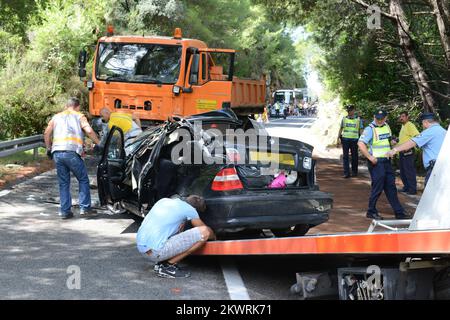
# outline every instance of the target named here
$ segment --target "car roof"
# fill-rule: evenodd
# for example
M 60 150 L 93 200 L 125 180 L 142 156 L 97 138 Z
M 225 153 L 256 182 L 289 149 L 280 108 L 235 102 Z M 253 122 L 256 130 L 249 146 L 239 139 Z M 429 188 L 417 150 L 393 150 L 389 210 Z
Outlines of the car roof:
M 192 115 L 185 119 L 191 122 L 199 121 L 206 122 L 226 122 L 230 123 L 241 124 L 241 122 L 236 115 L 231 109 L 222 109 L 220 110 L 216 110 L 204 113 Z

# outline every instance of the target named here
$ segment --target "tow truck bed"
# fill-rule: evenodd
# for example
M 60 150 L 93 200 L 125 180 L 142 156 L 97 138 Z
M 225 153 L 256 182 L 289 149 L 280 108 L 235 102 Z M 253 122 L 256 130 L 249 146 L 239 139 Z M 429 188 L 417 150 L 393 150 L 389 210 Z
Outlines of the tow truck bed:
M 197 255 L 286 255 L 294 254 L 296 255 L 323 254 L 353 254 L 361 255 L 384 254 L 450 254 L 450 230 L 435 230 L 431 231 L 404 231 L 369 233 L 349 233 L 283 238 L 254 239 L 217 241 L 208 242 L 202 249 L 196 252 Z

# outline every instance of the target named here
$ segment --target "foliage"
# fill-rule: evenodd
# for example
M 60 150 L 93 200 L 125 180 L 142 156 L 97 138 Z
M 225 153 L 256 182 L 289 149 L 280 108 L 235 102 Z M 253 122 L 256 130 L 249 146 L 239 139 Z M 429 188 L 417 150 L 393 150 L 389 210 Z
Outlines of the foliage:
M 395 108 L 397 104 L 411 105 L 419 111 L 421 107 L 418 87 L 399 42 L 396 25 L 392 20 L 383 18 L 380 30 L 368 30 L 367 25 L 368 15 L 365 8 L 354 0 L 254 0 L 264 5 L 276 21 L 284 21 L 295 25 L 304 24 L 313 35 L 312 40 L 323 49 L 325 59 L 318 65 L 328 87 L 341 96 L 343 103 L 359 104 L 364 109 L 366 104 L 385 105 L 389 108 Z M 445 62 L 443 49 L 430 1 L 426 0 L 401 2 L 408 19 L 415 54 L 430 79 L 429 83 L 439 105 L 441 117 L 444 119 L 450 117 L 450 99 L 442 97 L 450 94 L 449 69 Z M 363 1 L 379 5 L 382 10 L 389 13 L 389 0 Z M 450 20 L 446 24 L 450 26 Z
M 18 53 L 8 61 L 8 65 L 0 73 L 0 107 L 0 139 L 15 138 L 24 135 L 40 134 L 45 126 L 48 119 L 51 115 L 62 107 L 55 105 L 54 100 L 57 95 L 61 93 L 61 87 L 55 74 L 50 74 L 42 67 L 31 62 L 22 60 Z

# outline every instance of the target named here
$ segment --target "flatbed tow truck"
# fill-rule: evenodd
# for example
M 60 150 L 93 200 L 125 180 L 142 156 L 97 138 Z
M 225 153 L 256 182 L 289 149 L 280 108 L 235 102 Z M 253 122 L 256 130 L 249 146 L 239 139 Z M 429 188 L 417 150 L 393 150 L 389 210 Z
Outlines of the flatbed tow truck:
M 298 268 L 305 271 L 296 274 L 297 283 L 291 287 L 291 292 L 298 294 L 304 299 L 331 297 L 339 296 L 340 300 L 397 300 L 420 299 L 450 299 L 450 170 L 450 135 L 447 134 L 432 174 L 420 200 L 413 218 L 409 220 L 373 220 L 366 232 L 342 233 L 285 238 L 268 238 L 216 241 L 209 242 L 195 254 L 216 256 L 283 255 L 295 255 L 306 263 Z M 314 270 L 308 270 L 308 262 L 312 258 L 321 260 L 320 267 L 314 266 Z

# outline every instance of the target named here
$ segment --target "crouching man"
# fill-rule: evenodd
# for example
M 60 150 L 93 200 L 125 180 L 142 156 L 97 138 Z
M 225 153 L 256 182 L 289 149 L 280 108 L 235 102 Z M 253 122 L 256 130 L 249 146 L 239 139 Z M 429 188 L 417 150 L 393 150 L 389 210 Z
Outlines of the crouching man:
M 191 195 L 184 200 L 164 198 L 159 200 L 152 208 L 146 216 L 139 229 L 136 237 L 138 250 L 148 258 L 152 262 L 156 263 L 154 269 L 159 276 L 169 278 L 182 278 L 189 277 L 190 273 L 180 268 L 177 263 L 187 256 L 200 248 L 205 244 L 207 240 L 215 240 L 215 235 L 211 228 L 205 225 L 199 217 L 198 212 L 203 212 L 206 208 L 205 202 L 202 197 L 195 195 Z M 194 227 L 183 232 L 185 223 L 188 219 Z

